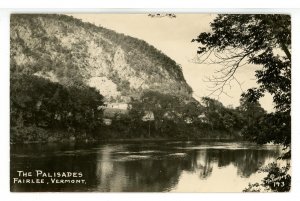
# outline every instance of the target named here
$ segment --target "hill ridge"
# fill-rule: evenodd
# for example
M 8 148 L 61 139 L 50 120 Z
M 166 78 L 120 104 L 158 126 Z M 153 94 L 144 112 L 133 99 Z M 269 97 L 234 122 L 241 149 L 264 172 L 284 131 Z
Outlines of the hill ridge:
M 53 79 L 65 85 L 73 85 L 79 83 L 94 87 L 102 93 L 108 101 L 114 102 L 118 101 L 123 102 L 128 102 L 131 97 L 138 98 L 143 91 L 150 90 L 186 97 L 187 99 L 191 98 L 192 90 L 185 80 L 180 66 L 176 62 L 156 48 L 143 40 L 122 34 L 106 28 L 82 21 L 71 16 L 59 14 L 13 14 L 11 17 L 11 73 L 37 74 L 40 76 L 51 74 Z

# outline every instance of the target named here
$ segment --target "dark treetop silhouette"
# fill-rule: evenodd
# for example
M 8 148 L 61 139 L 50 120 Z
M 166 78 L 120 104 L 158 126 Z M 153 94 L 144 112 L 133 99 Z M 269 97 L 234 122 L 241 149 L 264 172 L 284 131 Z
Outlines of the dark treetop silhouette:
M 239 83 L 235 75 L 237 69 L 248 64 L 253 64 L 261 66 L 255 73 L 259 87 L 248 89 L 242 96 L 242 103 L 256 104 L 259 99 L 267 92 L 273 96 L 273 101 L 275 104 L 275 112 L 264 115 L 245 127 L 242 132 L 245 138 L 261 143 L 265 143 L 272 142 L 284 145 L 289 150 L 290 150 L 291 138 L 291 118 L 290 114 L 291 110 L 291 25 L 290 16 L 286 15 L 246 15 L 239 14 L 235 15 L 218 15 L 215 20 L 211 23 L 212 32 L 202 32 L 196 39 L 191 40 L 200 44 L 198 51 L 199 57 L 199 62 L 207 62 L 224 65 L 210 80 L 213 84 L 212 94 L 216 94 L 226 93 L 223 88 L 234 80 Z M 290 151 L 289 151 L 282 157 L 290 158 Z M 276 189 L 279 191 L 284 191 L 288 189 Z

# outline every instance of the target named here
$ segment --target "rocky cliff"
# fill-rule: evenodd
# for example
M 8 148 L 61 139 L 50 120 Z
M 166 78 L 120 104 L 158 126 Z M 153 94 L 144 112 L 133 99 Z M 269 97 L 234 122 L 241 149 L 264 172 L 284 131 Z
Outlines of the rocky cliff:
M 141 40 L 122 34 L 117 33 L 111 30 L 88 23 L 83 22 L 70 16 L 63 15 L 43 14 L 13 14 L 11 17 L 11 74 L 24 74 L 35 75 L 65 85 L 69 85 L 84 84 L 97 89 L 109 102 L 128 102 L 131 97 L 138 98 L 143 90 L 151 90 L 183 97 L 191 98 L 192 90 L 185 80 L 180 66 L 174 61 L 154 47 Z

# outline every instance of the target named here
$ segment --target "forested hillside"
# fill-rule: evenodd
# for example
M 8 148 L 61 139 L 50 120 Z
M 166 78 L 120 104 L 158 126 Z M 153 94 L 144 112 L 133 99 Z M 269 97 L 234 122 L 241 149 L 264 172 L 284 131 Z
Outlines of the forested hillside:
M 180 66 L 167 56 L 144 41 L 84 22 L 66 15 L 24 15 L 18 14 L 11 16 L 11 84 L 10 88 L 11 96 L 11 142 L 18 142 L 75 140 L 103 140 L 137 138 L 182 139 L 195 139 L 204 138 L 225 139 L 241 138 L 243 128 L 255 125 L 266 113 L 258 103 L 250 103 L 246 100 L 241 100 L 241 106 L 237 108 L 226 107 L 219 101 L 204 96 L 201 103 L 192 98 L 192 90 L 185 80 Z M 120 113 L 118 108 L 109 108 L 118 105 L 127 106 Z M 108 114 L 109 109 L 115 111 Z
M 70 16 L 49 14 L 12 14 L 11 19 L 10 51 L 11 57 L 11 142 L 38 141 L 56 141 L 62 139 L 92 139 L 115 138 L 112 134 L 117 131 L 105 131 L 103 108 L 110 103 L 119 103 L 130 105 L 133 100 L 139 101 L 144 92 L 152 91 L 167 96 L 175 96 L 184 101 L 191 101 L 192 90 L 185 80 L 180 66 L 166 55 L 144 41 L 101 27 L 88 23 L 83 22 Z M 124 130 L 116 135 L 120 138 L 124 137 L 120 133 L 128 133 Z M 124 127 L 130 127 L 129 123 Z M 117 125 L 112 125 L 118 129 Z
M 41 15 L 31 14 L 15 14 L 11 16 L 11 73 L 13 77 L 16 74 L 36 75 L 62 84 L 66 86 L 77 84 L 83 84 L 97 89 L 104 96 L 107 101 L 114 102 L 128 102 L 131 97 L 139 97 L 142 90 L 152 90 L 164 93 L 186 96 L 188 99 L 191 95 L 192 91 L 184 79 L 181 68 L 177 63 L 152 46 L 141 40 L 132 37 L 117 33 L 114 31 L 88 23 L 83 22 L 70 16 L 45 14 Z

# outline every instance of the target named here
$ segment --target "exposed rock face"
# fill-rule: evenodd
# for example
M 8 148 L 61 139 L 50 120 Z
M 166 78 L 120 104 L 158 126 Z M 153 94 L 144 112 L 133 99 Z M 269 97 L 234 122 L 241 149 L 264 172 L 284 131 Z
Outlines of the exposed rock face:
M 105 77 L 100 77 L 101 76 L 97 77 L 91 77 L 87 83 L 90 87 L 93 87 L 102 92 L 100 93 L 105 97 L 111 97 L 109 96 L 115 97 L 120 96 L 120 92 L 117 89 L 117 85 L 113 82 Z
M 96 88 L 108 101 L 115 102 L 128 102 L 131 97 L 138 98 L 143 90 L 152 90 L 170 94 L 179 95 L 190 99 L 192 91 L 184 79 L 180 66 L 168 57 L 144 41 L 117 33 L 113 31 L 87 23 L 81 21 L 72 17 L 63 15 L 26 15 L 16 14 L 11 16 L 11 74 L 18 73 L 32 74 L 66 85 L 79 84 L 85 84 Z

